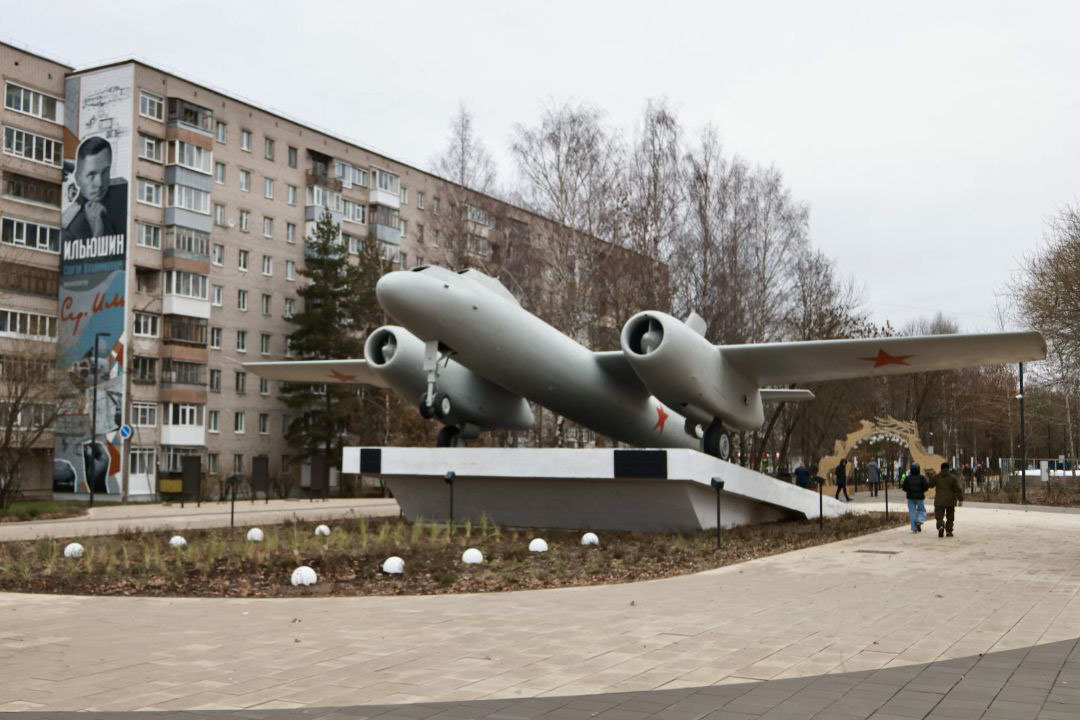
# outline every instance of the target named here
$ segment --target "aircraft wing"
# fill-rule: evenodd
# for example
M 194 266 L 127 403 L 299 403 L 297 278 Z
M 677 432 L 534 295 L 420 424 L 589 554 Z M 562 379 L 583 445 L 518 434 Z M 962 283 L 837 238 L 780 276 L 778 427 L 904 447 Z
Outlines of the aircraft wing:
M 262 362 L 242 363 L 243 367 L 259 376 L 274 380 L 297 383 L 328 384 L 364 384 L 382 387 L 389 387 L 378 372 L 361 359 L 329 360 Z
M 1038 332 L 1010 332 L 1004 333 L 851 339 L 722 346 L 718 349 L 723 359 L 739 372 L 763 385 L 835 380 L 868 376 L 887 375 L 960 368 L 972 366 L 1040 360 L 1046 357 L 1046 342 Z
M 620 350 L 615 351 L 593 352 L 593 356 L 601 371 L 629 391 L 646 395 L 651 394 L 627 360 L 625 354 Z
M 812 391 L 804 389 L 789 389 L 761 388 L 760 393 L 763 402 L 785 402 L 789 403 L 806 402 L 813 400 L 815 397 Z

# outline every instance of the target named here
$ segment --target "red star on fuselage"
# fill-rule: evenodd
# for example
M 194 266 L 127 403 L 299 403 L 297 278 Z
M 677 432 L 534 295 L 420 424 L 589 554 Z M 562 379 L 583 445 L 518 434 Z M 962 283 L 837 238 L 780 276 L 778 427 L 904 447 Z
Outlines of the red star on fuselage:
M 858 359 L 874 363 L 874 368 L 890 365 L 908 365 L 907 360 L 915 355 L 892 356 L 880 348 L 877 355 L 873 357 L 860 357 Z
M 656 408 L 658 416 L 654 429 L 658 429 L 662 434 L 665 424 L 669 417 L 669 414 L 665 412 L 662 406 L 658 405 Z
M 330 375 L 331 377 L 340 382 L 356 382 L 357 380 L 356 376 L 352 375 L 345 374 L 335 370 L 331 370 Z

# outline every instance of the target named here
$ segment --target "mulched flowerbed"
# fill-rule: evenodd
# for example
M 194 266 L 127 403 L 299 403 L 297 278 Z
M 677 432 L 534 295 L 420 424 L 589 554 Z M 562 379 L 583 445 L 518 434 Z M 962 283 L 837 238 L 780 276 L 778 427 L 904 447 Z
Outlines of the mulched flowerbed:
M 902 513 L 892 513 L 888 522 L 879 514 L 861 514 L 826 520 L 824 532 L 819 529 L 817 520 L 774 523 L 723 531 L 723 550 L 716 551 L 714 531 L 691 534 L 601 532 L 599 546 L 581 546 L 579 532 L 509 529 L 490 524 L 409 523 L 402 520 L 334 520 L 330 537 L 314 536 L 315 521 L 265 527 L 263 543 L 247 542 L 246 528 L 183 531 L 188 546 L 175 550 L 167 544 L 172 532 L 127 532 L 120 535 L 77 539 L 86 549 L 80 559 L 64 558 L 65 539 L 0 543 L 0 591 L 97 595 L 271 597 L 303 595 L 388 595 L 486 592 L 631 582 L 696 572 L 899 526 L 907 521 Z M 289 582 L 293 569 L 308 564 L 319 574 L 317 585 L 296 589 Z M 394 554 L 405 560 L 405 575 L 387 576 L 378 571 L 383 561 Z M 485 563 L 468 567 L 461 562 L 462 552 L 471 546 L 483 551 Z M 545 553 L 528 552 L 529 540 L 542 536 L 551 548 Z

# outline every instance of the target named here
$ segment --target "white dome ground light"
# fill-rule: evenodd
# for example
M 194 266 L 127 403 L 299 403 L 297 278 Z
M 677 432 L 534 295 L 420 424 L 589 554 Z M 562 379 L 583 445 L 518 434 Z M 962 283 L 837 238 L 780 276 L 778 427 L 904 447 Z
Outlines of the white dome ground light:
M 85 552 L 84 548 L 80 543 L 72 542 L 65 546 L 63 553 L 65 558 L 82 558 Z
M 310 567 L 305 565 L 299 567 L 294 570 L 291 576 L 291 584 L 294 586 L 307 586 L 317 584 L 317 573 Z
M 331 532 L 329 527 L 324 524 L 319 524 L 315 529 L 315 535 L 324 537 L 329 536 Z
M 170 547 L 175 548 L 179 548 L 183 547 L 187 545 L 186 539 L 182 536 L 178 535 L 174 535 L 169 539 L 169 543 Z
M 405 566 L 403 559 L 397 556 L 392 556 L 387 558 L 382 565 L 382 572 L 386 574 L 403 574 Z
M 592 545 L 599 545 L 599 538 L 595 533 L 587 532 L 582 535 L 581 540 L 581 545 L 585 546 Z
M 259 528 L 250 528 L 246 536 L 246 539 L 251 542 L 262 542 L 264 539 L 264 535 L 263 531 Z
M 471 565 L 476 564 L 481 564 L 485 561 L 482 553 L 479 549 L 473 548 L 468 548 L 463 554 L 461 559 L 463 563 Z
M 528 549 L 530 552 L 539 553 L 547 552 L 549 548 L 547 542 L 541 538 L 534 538 L 529 544 Z

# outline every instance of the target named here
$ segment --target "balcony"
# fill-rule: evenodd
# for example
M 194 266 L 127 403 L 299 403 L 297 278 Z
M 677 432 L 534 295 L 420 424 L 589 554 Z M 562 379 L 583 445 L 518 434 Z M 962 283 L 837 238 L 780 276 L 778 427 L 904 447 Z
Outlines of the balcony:
M 160 432 L 160 441 L 162 445 L 174 445 L 201 446 L 205 445 L 205 426 L 197 425 L 162 425 Z
M 305 173 L 306 186 L 321 186 L 336 192 L 341 192 L 343 188 L 343 182 L 339 179 L 332 176 L 326 171 L 308 169 Z
M 168 315 L 164 316 L 162 340 L 167 344 L 179 344 L 206 347 L 207 343 L 207 319 L 194 316 L 185 317 L 177 315 Z M 209 311 L 209 301 L 197 301 L 182 297 L 172 296 L 176 299 L 205 305 L 208 317 Z M 170 296 L 166 296 L 166 304 Z
M 377 239 L 381 242 L 395 246 L 400 245 L 402 234 L 400 228 L 376 223 L 373 225 Z
M 212 111 L 179 98 L 168 98 L 168 126 L 190 129 L 213 138 L 213 115 Z
M 373 188 L 369 190 L 369 202 L 374 205 L 378 205 L 391 208 L 396 210 L 400 208 L 400 192 Z

